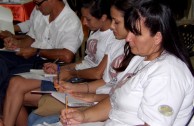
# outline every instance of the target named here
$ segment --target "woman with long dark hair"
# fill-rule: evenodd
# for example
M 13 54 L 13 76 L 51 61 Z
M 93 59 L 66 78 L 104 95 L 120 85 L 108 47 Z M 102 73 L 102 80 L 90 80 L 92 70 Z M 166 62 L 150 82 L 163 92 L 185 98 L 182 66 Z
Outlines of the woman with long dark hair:
M 92 122 L 97 122 L 107 120 L 101 125 L 110 126 L 132 126 L 136 125 L 147 126 L 182 126 L 186 125 L 192 115 L 194 92 L 194 76 L 190 61 L 187 53 L 182 45 L 182 43 L 179 39 L 179 37 L 176 24 L 172 14 L 170 8 L 162 3 L 154 0 L 136 0 L 128 9 L 125 14 L 125 26 L 129 32 L 126 38 L 129 46 L 128 51 L 126 51 L 126 58 L 132 52 L 135 56 L 131 59 L 129 59 L 130 63 L 128 65 L 124 64 L 122 65 L 122 69 L 129 72 L 123 72 L 125 73 L 115 87 L 112 88 L 110 92 L 110 100 L 109 98 L 86 110 L 81 112 L 75 109 L 63 110 L 61 114 L 61 122 L 68 125 Z M 111 15 L 119 11 L 116 5 L 111 7 Z M 114 0 L 119 2 L 116 4 L 121 4 L 123 0 Z

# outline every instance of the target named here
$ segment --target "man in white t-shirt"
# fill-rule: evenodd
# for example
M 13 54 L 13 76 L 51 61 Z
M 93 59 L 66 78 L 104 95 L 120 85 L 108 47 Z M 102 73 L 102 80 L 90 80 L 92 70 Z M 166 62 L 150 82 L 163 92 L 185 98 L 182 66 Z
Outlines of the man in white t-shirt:
M 33 1 L 36 5 L 35 9 L 33 10 L 32 17 L 25 25 L 30 23 L 30 30 L 24 38 L 16 39 L 13 37 L 4 38 L 4 42 L 5 48 L 12 50 L 19 49 L 19 52 L 16 53 L 0 52 L 1 57 L 0 59 L 4 60 L 6 63 L 10 72 L 14 74 L 27 71 L 31 68 L 35 61 L 39 60 L 43 60 L 42 58 L 53 60 L 59 59 L 61 61 L 68 63 L 72 61 L 74 57 L 74 55 L 77 51 L 81 44 L 83 39 L 83 35 L 82 26 L 80 21 L 76 14 L 72 11 L 68 4 L 65 5 L 63 1 L 57 0 L 51 2 L 45 1 L 41 3 L 41 5 L 39 1 Z M 54 8 L 59 5 L 58 9 Z M 28 30 L 27 26 L 24 30 Z
M 16 39 L 12 37 L 6 38 L 4 40 L 4 44 L 7 49 L 15 50 L 19 48 L 21 50 L 16 53 L 4 52 L 0 52 L 0 59 L 5 62 L 8 68 L 10 75 L 17 73 L 28 71 L 33 65 L 35 61 L 39 60 L 43 60 L 42 58 L 53 60 L 59 59 L 61 61 L 68 63 L 72 61 L 77 50 L 80 46 L 82 42 L 83 38 L 83 34 L 81 22 L 77 16 L 71 8 L 61 0 L 54 0 L 50 1 L 44 0 L 43 1 L 39 0 L 32 0 L 36 5 L 36 9 L 34 9 L 34 16 L 31 22 L 30 30 L 25 37 L 20 39 Z M 7 86 L 4 82 L 1 86 Z

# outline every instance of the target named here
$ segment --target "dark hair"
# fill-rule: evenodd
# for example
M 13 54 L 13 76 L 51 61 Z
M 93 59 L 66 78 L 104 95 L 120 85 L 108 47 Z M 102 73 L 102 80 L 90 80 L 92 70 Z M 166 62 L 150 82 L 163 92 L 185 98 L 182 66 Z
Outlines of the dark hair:
M 100 19 L 104 14 L 107 15 L 108 20 L 109 19 L 111 19 L 110 12 L 110 0 L 82 0 L 81 3 L 80 9 L 81 8 L 86 8 L 90 9 L 90 14 L 94 17 L 98 19 Z
M 132 4 L 132 0 L 112 0 L 111 2 L 111 6 L 113 6 L 123 14 L 123 17 L 125 17 L 126 13 L 129 8 L 131 8 Z M 134 54 L 131 53 L 130 47 L 128 43 L 126 43 L 124 47 L 124 54 L 125 52 L 124 58 L 119 67 L 117 68 L 113 68 L 117 71 L 120 72 L 125 70 L 132 58 L 133 58 Z
M 162 36 L 162 45 L 165 50 L 181 59 L 188 67 L 193 75 L 194 75 L 193 69 L 191 63 L 187 50 L 185 49 L 178 33 L 178 29 L 175 20 L 169 7 L 165 5 L 158 0 L 136 0 L 133 7 L 128 10 L 125 16 L 125 27 L 131 32 L 137 35 L 142 33 L 141 32 L 137 27 L 135 23 L 140 22 L 141 17 L 142 18 L 146 19 L 144 23 L 147 28 L 149 28 L 151 35 L 154 36 L 157 32 L 161 32 Z

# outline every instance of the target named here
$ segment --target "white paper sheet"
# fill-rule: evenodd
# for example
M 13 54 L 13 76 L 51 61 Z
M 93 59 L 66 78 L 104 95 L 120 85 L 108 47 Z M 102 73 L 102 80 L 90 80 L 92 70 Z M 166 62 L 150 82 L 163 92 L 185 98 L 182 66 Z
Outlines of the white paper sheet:
M 76 99 L 70 95 L 68 94 L 58 92 L 54 91 L 30 91 L 33 93 L 39 93 L 43 94 L 48 93 L 46 94 L 51 94 L 51 96 L 52 96 L 61 102 L 65 104 L 66 104 L 66 100 L 65 99 L 67 95 L 68 98 L 68 106 L 71 107 L 76 107 L 91 106 L 97 104 L 97 102 L 93 103 L 86 102 L 81 100 Z

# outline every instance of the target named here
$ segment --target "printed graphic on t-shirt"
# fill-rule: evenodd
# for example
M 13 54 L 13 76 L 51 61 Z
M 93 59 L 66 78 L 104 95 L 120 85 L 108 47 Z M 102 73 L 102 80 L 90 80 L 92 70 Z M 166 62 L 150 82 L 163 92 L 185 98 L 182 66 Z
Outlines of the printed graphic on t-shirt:
M 96 59 L 96 55 L 95 57 L 97 50 L 97 46 L 98 40 L 96 39 L 90 39 L 89 41 L 88 39 L 86 50 L 86 52 L 91 61 L 95 62 L 93 63 L 97 62 Z
M 117 79 L 117 74 L 118 74 L 115 70 L 114 68 L 118 68 L 120 65 L 120 64 L 122 61 L 124 57 L 124 54 L 120 55 L 113 60 L 110 66 L 109 72 L 110 78 L 113 78 L 111 79 L 116 81 Z
M 110 94 L 113 94 L 115 90 L 123 86 L 133 75 L 133 73 L 126 73 L 122 78 L 119 82 L 118 80 L 118 83 L 111 89 Z

